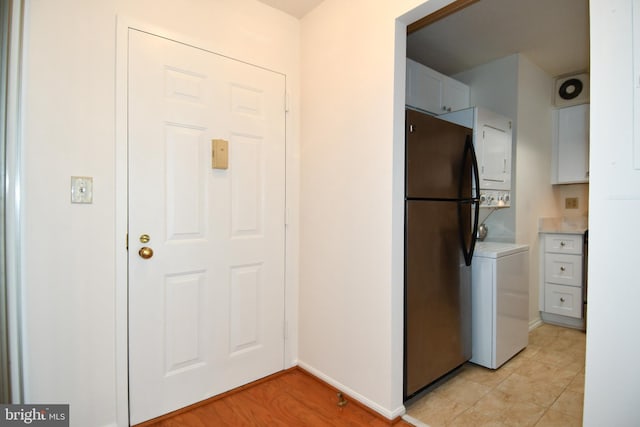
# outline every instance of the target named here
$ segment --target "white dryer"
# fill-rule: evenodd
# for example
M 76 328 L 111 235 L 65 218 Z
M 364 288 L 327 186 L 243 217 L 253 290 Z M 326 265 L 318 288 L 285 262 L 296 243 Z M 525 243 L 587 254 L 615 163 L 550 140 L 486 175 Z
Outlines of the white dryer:
M 481 107 L 474 107 L 440 115 L 439 118 L 473 129 L 474 146 L 476 153 L 479 170 L 480 188 L 480 207 L 492 208 L 501 207 L 510 207 L 512 198 L 511 181 L 513 133 L 512 122 L 510 118 Z

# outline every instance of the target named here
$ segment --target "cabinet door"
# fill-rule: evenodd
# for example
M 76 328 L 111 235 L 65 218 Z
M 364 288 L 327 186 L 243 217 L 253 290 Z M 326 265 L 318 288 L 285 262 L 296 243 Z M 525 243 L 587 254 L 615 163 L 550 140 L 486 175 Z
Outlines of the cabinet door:
M 588 182 L 589 162 L 589 104 L 583 104 L 556 110 L 556 146 L 555 152 L 557 157 L 555 164 L 557 168 L 556 173 L 557 179 L 552 183 L 573 183 Z
M 443 82 L 442 107 L 442 111 L 448 111 L 446 112 L 461 110 L 469 107 L 470 91 L 468 86 L 458 81 L 445 76 Z
M 438 114 L 442 112 L 443 75 L 423 65 L 409 59 L 407 59 L 406 103 L 408 105 L 423 110 Z

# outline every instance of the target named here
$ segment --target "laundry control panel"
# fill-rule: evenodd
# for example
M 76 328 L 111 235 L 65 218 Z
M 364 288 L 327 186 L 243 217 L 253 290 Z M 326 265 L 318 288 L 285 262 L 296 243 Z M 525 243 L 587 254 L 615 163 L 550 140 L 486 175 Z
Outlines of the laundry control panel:
M 503 207 L 510 207 L 511 201 L 511 192 L 503 190 L 480 190 L 480 207 L 498 208 Z

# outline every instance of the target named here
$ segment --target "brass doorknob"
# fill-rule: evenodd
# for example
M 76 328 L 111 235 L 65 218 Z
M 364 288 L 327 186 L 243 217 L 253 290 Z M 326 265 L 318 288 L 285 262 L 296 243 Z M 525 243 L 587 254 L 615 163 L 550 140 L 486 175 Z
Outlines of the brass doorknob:
M 140 257 L 144 259 L 148 259 L 152 257 L 154 252 L 153 251 L 150 247 L 142 247 L 138 252 Z

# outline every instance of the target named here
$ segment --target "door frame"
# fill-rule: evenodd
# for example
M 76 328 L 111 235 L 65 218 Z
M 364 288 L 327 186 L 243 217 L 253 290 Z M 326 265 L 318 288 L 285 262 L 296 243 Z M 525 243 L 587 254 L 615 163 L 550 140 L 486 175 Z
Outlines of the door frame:
M 152 24 L 126 16 L 118 15 L 116 19 L 115 115 L 115 235 L 115 316 L 116 419 L 119 426 L 129 426 L 128 363 L 128 256 L 127 244 L 128 222 L 128 81 L 128 35 L 130 30 L 137 30 L 168 39 L 211 52 L 273 72 L 284 75 L 286 94 L 283 94 L 283 107 L 285 111 L 285 184 L 285 234 L 284 317 L 285 327 L 283 368 L 287 369 L 297 364 L 297 321 L 298 225 L 297 216 L 298 184 L 295 171 L 299 170 L 299 161 L 292 153 L 297 151 L 294 146 L 296 139 L 293 130 L 289 100 L 291 92 L 290 81 L 285 73 L 277 71 L 243 60 L 241 56 L 231 56 L 223 53 L 209 42 L 198 40 L 183 34 L 178 34 Z

